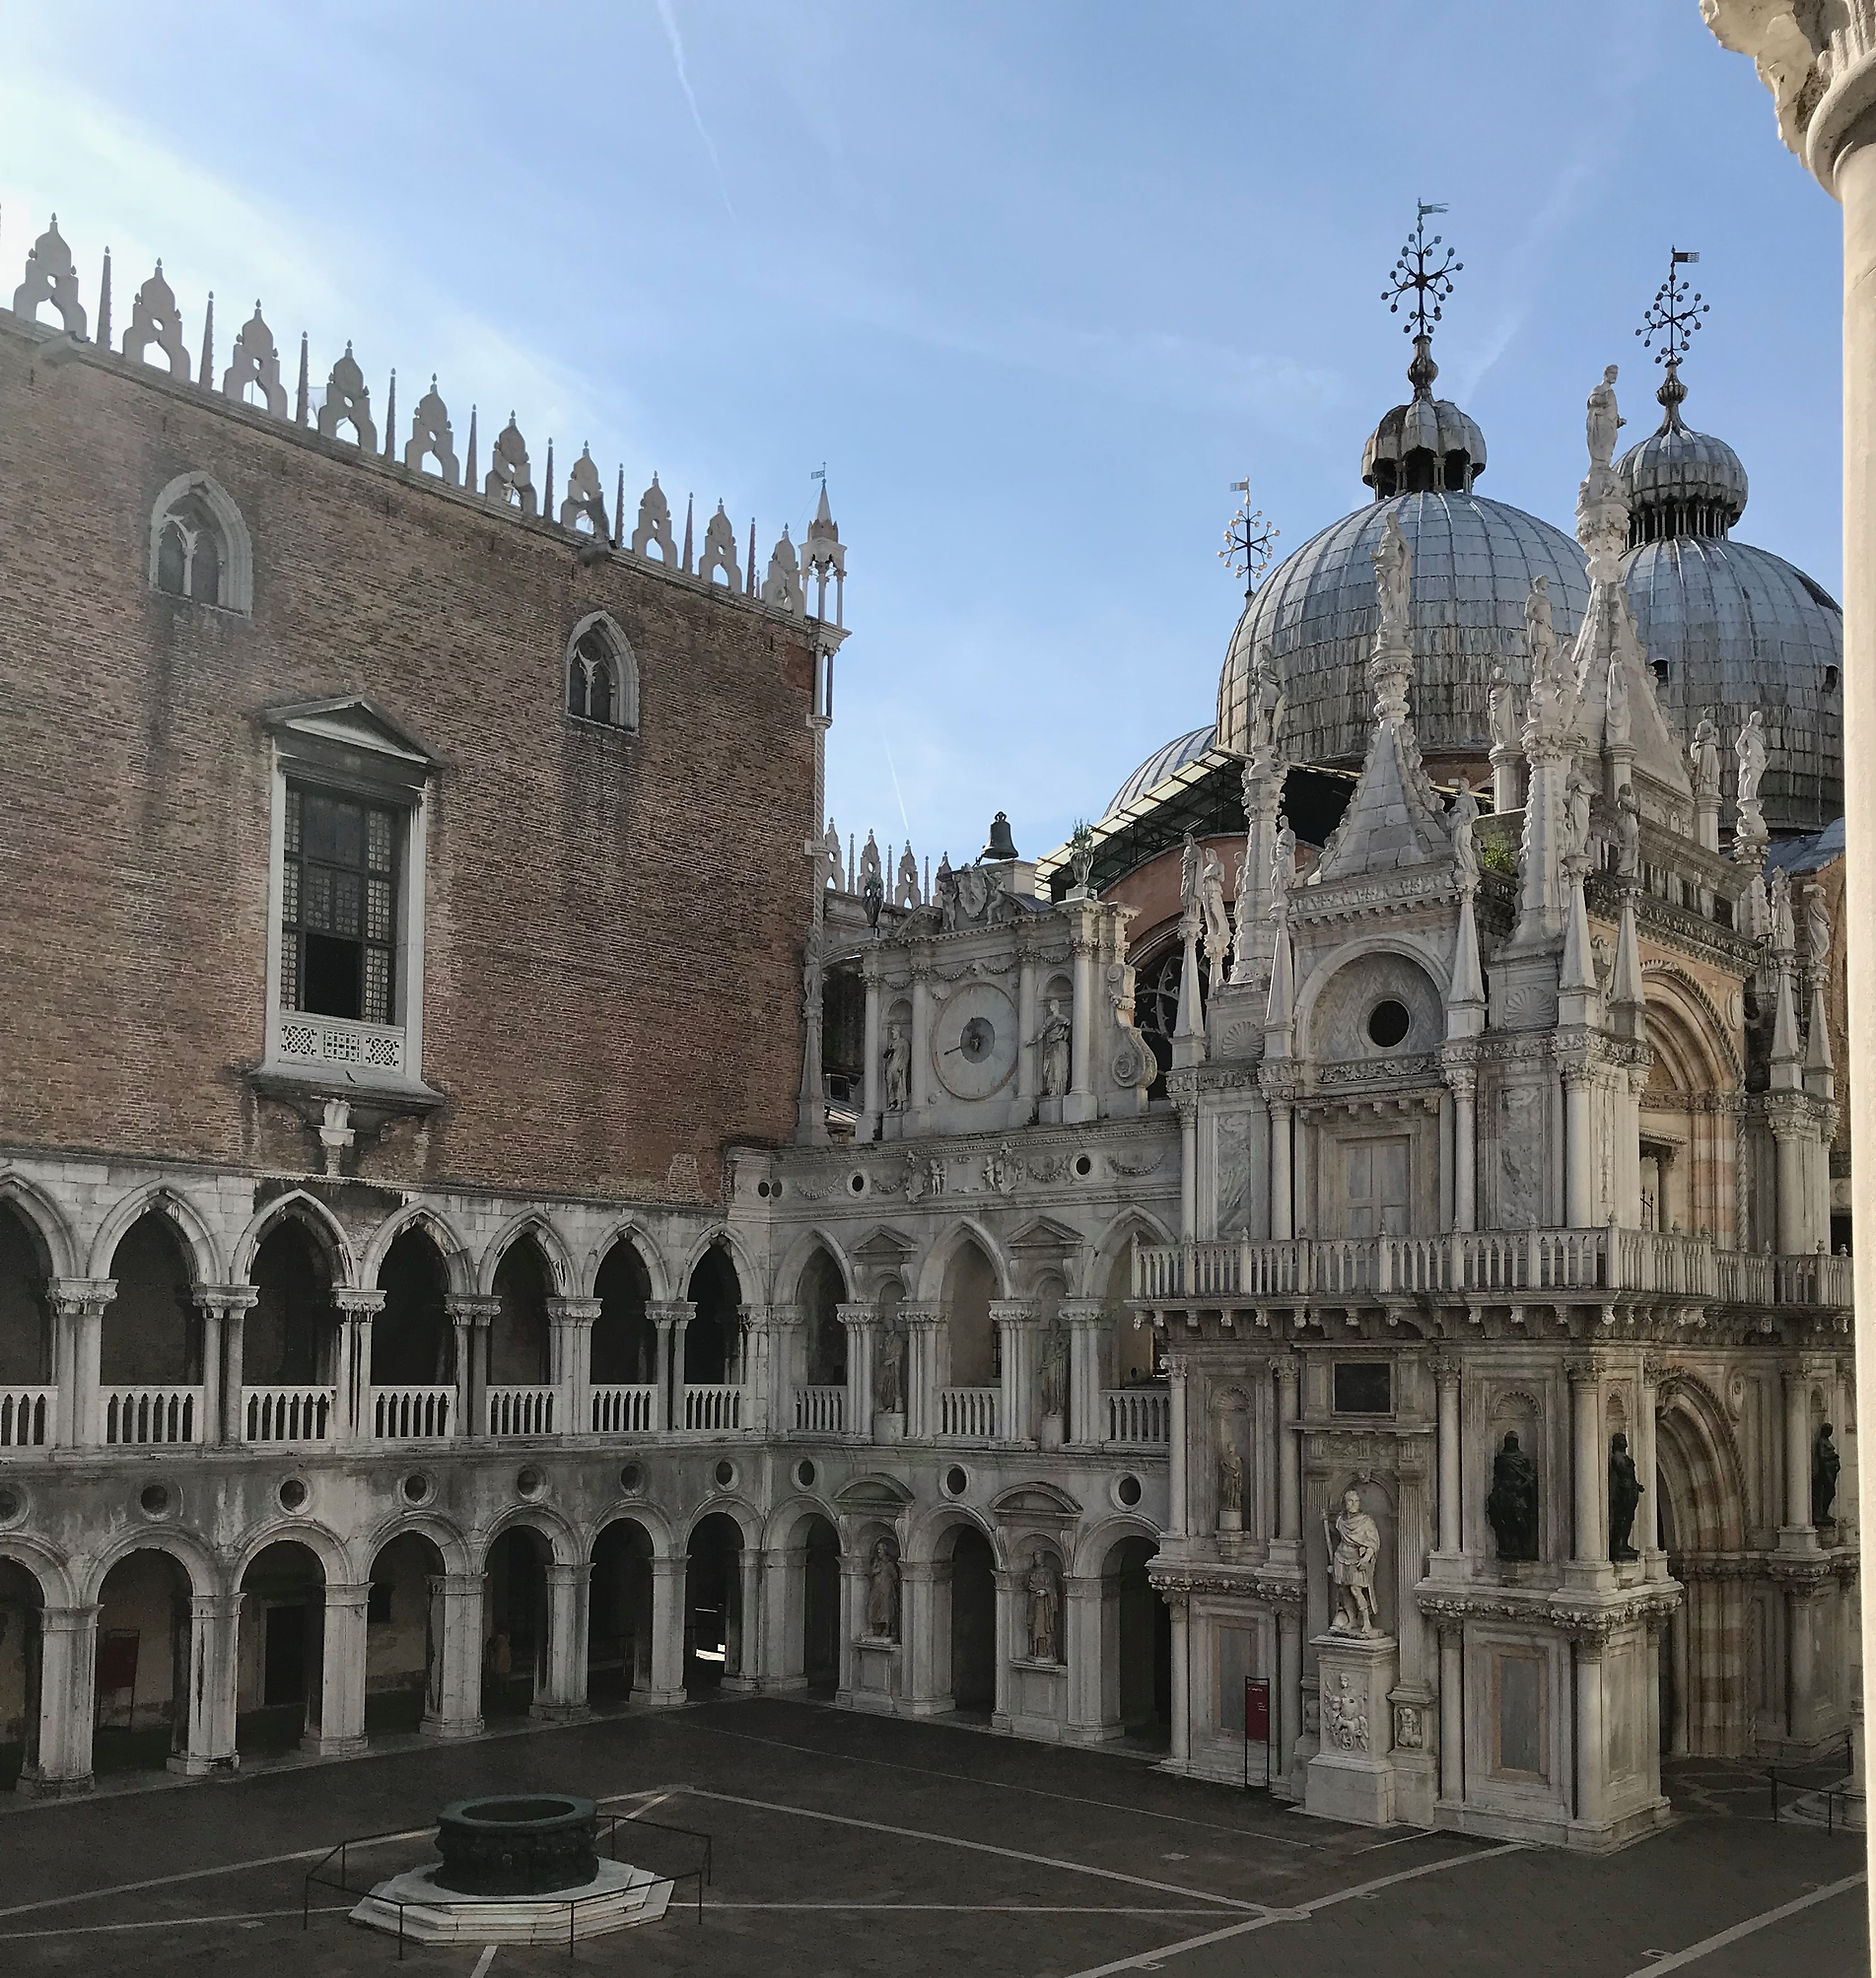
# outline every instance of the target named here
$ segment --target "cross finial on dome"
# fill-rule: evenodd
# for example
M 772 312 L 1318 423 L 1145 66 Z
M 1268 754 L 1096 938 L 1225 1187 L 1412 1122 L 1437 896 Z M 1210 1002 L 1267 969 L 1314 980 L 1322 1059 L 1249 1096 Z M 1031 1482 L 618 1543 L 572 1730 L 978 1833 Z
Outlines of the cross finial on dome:
M 1441 320 L 1443 302 L 1454 292 L 1453 276 L 1464 268 L 1438 233 L 1430 238 L 1425 234 L 1425 218 L 1448 210 L 1443 203 L 1416 202 L 1416 228 L 1406 241 L 1381 294 L 1393 313 L 1399 313 L 1405 301 L 1409 317 L 1402 327 L 1415 340 L 1415 355 L 1408 372 L 1417 397 L 1427 397 L 1438 370 L 1429 354 L 1433 326 Z
M 1663 431 L 1680 426 L 1679 407 L 1688 394 L 1678 375 L 1679 364 L 1710 306 L 1679 272 L 1684 265 L 1699 263 L 1699 252 L 1670 247 L 1670 275 L 1658 289 L 1635 334 L 1643 340 L 1644 348 L 1654 349 L 1654 362 L 1665 367 L 1665 378 L 1656 395 L 1665 412 Z

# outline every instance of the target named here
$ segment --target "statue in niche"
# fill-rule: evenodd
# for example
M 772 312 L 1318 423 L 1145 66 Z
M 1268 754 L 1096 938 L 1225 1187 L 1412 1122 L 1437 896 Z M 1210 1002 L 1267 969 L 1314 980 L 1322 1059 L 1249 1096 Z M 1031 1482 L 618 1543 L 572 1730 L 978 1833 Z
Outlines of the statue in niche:
M 1768 753 L 1764 735 L 1762 710 L 1752 708 L 1736 739 L 1734 750 L 1737 762 L 1736 801 L 1741 807 L 1757 803 L 1759 790 L 1767 765 Z
M 1832 936 L 1832 921 L 1826 904 L 1823 886 L 1815 882 L 1806 891 L 1807 946 L 1810 970 L 1815 978 L 1822 979 L 1826 974 Z
M 879 1412 L 887 1414 L 903 1413 L 904 1407 L 903 1371 L 904 1336 L 896 1330 L 886 1330 L 879 1335 L 878 1350 L 875 1371 L 875 1406 Z
M 1628 1563 L 1640 1557 L 1631 1540 L 1634 1519 L 1645 1487 L 1640 1483 L 1633 1459 L 1629 1452 L 1627 1435 L 1619 1431 L 1611 1437 L 1608 1469 L 1609 1559 Z
M 1493 753 L 1515 754 L 1518 750 L 1518 726 L 1514 695 L 1504 668 L 1500 666 L 1494 669 L 1488 697 L 1488 719 Z
M 1480 879 L 1480 867 L 1473 827 L 1480 813 L 1480 806 L 1468 776 L 1461 775 L 1451 814 L 1451 826 L 1456 882 L 1462 894 L 1476 892 Z
M 1631 723 L 1628 676 L 1620 655 L 1610 661 L 1608 670 L 1605 721 L 1605 739 L 1610 746 L 1622 746 L 1630 741 Z
M 1221 1530 L 1241 1530 L 1243 1502 L 1244 1473 L 1242 1458 L 1229 1431 L 1223 1431 L 1217 1461 L 1218 1524 Z
M 1040 1065 L 1041 1092 L 1044 1097 L 1059 1098 L 1067 1094 L 1070 1076 L 1071 1022 L 1061 1011 L 1059 999 L 1051 996 L 1048 1003 L 1047 1013 L 1037 1041 Z
M 1380 1532 L 1373 1518 L 1364 1511 L 1359 1491 L 1352 1486 L 1343 1494 L 1342 1509 L 1331 1525 L 1325 1517 L 1330 1548 L 1331 1579 L 1336 1592 L 1336 1613 L 1329 1632 L 1370 1637 L 1378 1632 L 1375 1619 L 1374 1574 L 1380 1550 Z
M 869 1639 L 895 1642 L 898 1638 L 900 1570 L 889 1540 L 883 1537 L 876 1540 L 871 1551 L 867 1580 L 866 1613 L 866 1632 Z
M 1703 716 L 1698 723 L 1689 748 L 1689 753 L 1696 796 L 1701 803 L 1717 803 L 1720 795 L 1721 776 L 1719 732 L 1710 716 Z
M 1198 894 L 1203 926 L 1203 939 L 1208 959 L 1210 988 L 1215 992 L 1223 980 L 1231 938 L 1229 917 L 1226 905 L 1222 862 L 1214 849 L 1208 848 L 1203 852 L 1198 885 Z
M 1834 1445 L 1832 1424 L 1826 1422 L 1820 1425 L 1813 1445 L 1811 1480 L 1811 1521 L 1814 1526 L 1820 1526 L 1832 1520 L 1832 1507 L 1837 1488 L 1841 1459 Z
M 1033 1553 L 1025 1584 L 1029 1606 L 1029 1636 L 1031 1657 L 1035 1661 L 1054 1664 L 1060 1660 L 1057 1648 L 1058 1628 L 1061 1606 L 1061 1588 L 1058 1572 L 1052 1557 L 1040 1546 Z
M 1518 1433 L 1508 1430 L 1494 1459 L 1492 1486 L 1486 1502 L 1486 1514 L 1497 1543 L 1497 1556 L 1504 1561 L 1535 1561 L 1538 1557 L 1538 1474 L 1532 1458 L 1521 1450 Z
M 1038 1371 L 1041 1410 L 1044 1417 L 1066 1417 L 1067 1349 L 1065 1336 L 1061 1324 L 1052 1321 L 1045 1330 Z
M 1589 394 L 1586 411 L 1586 436 L 1592 469 L 1610 470 L 1619 430 L 1625 422 L 1619 415 L 1614 387 L 1619 367 L 1610 365 L 1605 368 L 1601 382 Z
M 1401 531 L 1396 513 L 1390 508 L 1381 535 L 1371 553 L 1376 573 L 1380 618 L 1379 637 L 1388 642 L 1405 642 L 1409 635 L 1411 554 Z
M 910 1055 L 904 1023 L 893 1022 L 888 1025 L 888 1039 L 883 1055 L 883 1072 L 887 1110 L 891 1113 L 902 1113 L 907 1107 Z

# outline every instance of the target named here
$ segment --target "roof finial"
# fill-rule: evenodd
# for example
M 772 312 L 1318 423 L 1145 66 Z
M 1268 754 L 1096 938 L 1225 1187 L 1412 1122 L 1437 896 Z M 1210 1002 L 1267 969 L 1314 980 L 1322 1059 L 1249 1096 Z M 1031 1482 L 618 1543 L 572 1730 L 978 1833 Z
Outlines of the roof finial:
M 1245 497 L 1232 517 L 1225 534 L 1225 545 L 1218 553 L 1234 574 L 1244 579 L 1247 604 L 1254 592 L 1257 582 L 1269 565 L 1280 533 L 1264 516 L 1261 509 L 1253 510 L 1250 504 L 1250 480 L 1231 483 L 1231 490 Z
M 1414 338 L 1415 354 L 1407 373 L 1417 398 L 1428 398 L 1438 370 L 1429 353 L 1433 328 L 1442 318 L 1442 302 L 1453 294 L 1453 276 L 1464 268 L 1440 235 L 1425 236 L 1425 218 L 1448 210 L 1444 204 L 1417 201 L 1416 228 L 1406 241 L 1380 297 L 1389 303 L 1391 313 L 1399 313 L 1403 302 L 1408 302 L 1408 319 L 1402 330 Z
M 1643 339 L 1644 347 L 1655 349 L 1655 362 L 1665 367 L 1665 378 L 1656 396 L 1665 409 L 1662 431 L 1680 428 L 1679 406 L 1688 394 L 1678 375 L 1679 363 L 1710 307 L 1679 273 L 1681 266 L 1698 263 L 1700 253 L 1671 247 L 1670 275 L 1656 293 L 1635 334 Z

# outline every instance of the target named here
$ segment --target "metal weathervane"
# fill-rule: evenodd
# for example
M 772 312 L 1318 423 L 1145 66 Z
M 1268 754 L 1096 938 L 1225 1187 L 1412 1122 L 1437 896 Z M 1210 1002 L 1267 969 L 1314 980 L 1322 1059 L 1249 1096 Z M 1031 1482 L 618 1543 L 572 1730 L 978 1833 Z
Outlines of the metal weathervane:
M 1699 252 L 1671 248 L 1670 275 L 1657 291 L 1635 334 L 1643 339 L 1644 348 L 1655 349 L 1655 362 L 1674 369 L 1688 350 L 1692 334 L 1702 326 L 1700 320 L 1711 308 L 1680 274 L 1682 266 L 1700 262 Z
M 1249 500 L 1250 484 L 1248 480 L 1231 483 L 1232 491 L 1244 496 L 1225 533 L 1225 546 L 1217 553 L 1235 575 L 1244 578 L 1246 601 L 1254 594 L 1256 584 L 1270 564 L 1279 532 L 1263 515 L 1261 510 L 1252 510 Z
M 1448 211 L 1443 203 L 1417 202 L 1416 229 L 1405 243 L 1380 298 L 1389 303 L 1391 313 L 1398 313 L 1405 301 L 1410 315 L 1402 330 L 1409 335 L 1431 337 L 1433 325 L 1441 320 L 1443 301 L 1453 294 L 1453 277 L 1464 267 L 1438 233 L 1429 239 L 1425 233 L 1425 218 Z

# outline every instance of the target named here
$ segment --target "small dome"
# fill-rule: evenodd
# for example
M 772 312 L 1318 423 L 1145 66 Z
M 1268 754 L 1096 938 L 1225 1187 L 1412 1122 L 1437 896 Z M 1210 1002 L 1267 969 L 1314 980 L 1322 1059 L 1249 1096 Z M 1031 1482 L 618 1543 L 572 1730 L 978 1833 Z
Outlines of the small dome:
M 1616 468 L 1630 503 L 1630 547 L 1668 537 L 1724 538 L 1743 512 L 1747 500 L 1748 478 L 1739 457 L 1725 441 L 1687 428 L 1679 411 L 1687 394 L 1673 363 L 1657 397 L 1666 409 L 1659 429 L 1623 454 Z
M 1111 815 L 1137 801 L 1178 770 L 1197 760 L 1212 747 L 1215 729 L 1209 725 L 1185 734 L 1164 745 L 1145 760 L 1126 780 L 1109 803 L 1106 814 Z
M 1462 492 L 1424 492 L 1383 499 L 1331 525 L 1284 559 L 1247 605 L 1234 633 L 1219 686 L 1218 744 L 1240 752 L 1247 747 L 1250 682 L 1261 664 L 1272 668 L 1286 696 L 1283 749 L 1293 761 L 1329 765 L 1360 762 L 1372 731 L 1373 696 L 1366 669 L 1378 615 L 1372 550 L 1391 511 L 1412 551 L 1411 621 L 1416 666 L 1411 708 L 1425 752 L 1487 753 L 1487 701 L 1493 669 L 1502 663 L 1514 684 L 1529 679 L 1523 614 L 1534 576 L 1546 576 L 1559 640 L 1573 638 L 1589 600 L 1583 553 L 1565 532 L 1514 507 Z
M 1386 413 L 1364 445 L 1360 476 L 1380 501 L 1401 493 L 1431 491 L 1468 492 L 1486 466 L 1486 447 L 1479 426 L 1451 401 L 1433 399 L 1430 388 L 1439 371 L 1430 353 L 1430 339 L 1424 335 L 1415 337 L 1415 356 L 1407 371 L 1414 398 Z
M 1726 757 L 1749 709 L 1763 712 L 1769 758 L 1760 793 L 1767 825 L 1774 832 L 1815 831 L 1843 810 L 1843 765 L 1841 717 L 1842 613 L 1837 601 L 1805 574 L 1772 552 L 1720 537 L 1686 534 L 1642 543 L 1624 557 L 1625 582 L 1642 644 L 1657 675 L 1659 696 L 1671 722 L 1687 737 L 1704 714 L 1715 718 Z

